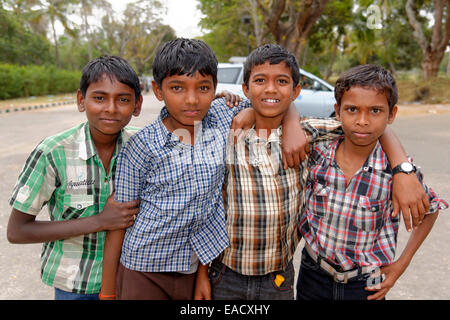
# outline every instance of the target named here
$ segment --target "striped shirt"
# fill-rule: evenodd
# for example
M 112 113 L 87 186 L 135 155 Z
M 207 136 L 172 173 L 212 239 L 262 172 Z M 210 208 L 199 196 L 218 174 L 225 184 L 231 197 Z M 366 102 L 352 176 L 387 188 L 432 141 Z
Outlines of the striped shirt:
M 298 168 L 291 168 L 284 170 L 282 162 L 281 143 L 282 131 L 280 126 L 276 131 L 272 132 L 267 139 L 258 137 L 254 129 L 250 130 L 244 139 L 235 144 L 229 144 L 227 148 L 225 190 L 226 226 L 230 244 L 220 257 L 221 261 L 231 269 L 245 275 L 262 275 L 276 271 L 284 270 L 291 260 L 300 238 L 298 227 L 299 216 L 303 205 L 303 190 L 307 175 L 305 168 L 306 160 L 302 162 Z M 306 134 L 310 135 L 313 140 L 330 138 L 342 134 L 340 122 L 329 119 L 306 119 L 301 122 Z
M 309 174 L 307 182 L 305 209 L 300 222 L 300 230 L 305 240 L 317 254 L 332 263 L 341 267 L 345 270 L 349 270 L 359 266 L 381 266 L 390 264 L 394 261 L 399 220 L 398 216 L 393 218 L 391 214 L 393 210 L 391 198 L 392 189 L 392 172 L 386 156 L 378 142 L 376 146 L 363 165 L 348 182 L 336 161 L 336 150 L 343 138 L 339 138 L 332 141 L 317 143 L 312 150 L 309 163 Z M 429 198 L 430 204 L 430 213 L 447 208 L 448 204 L 437 197 L 433 190 L 424 184 L 424 188 Z M 418 178 L 422 181 L 422 175 L 417 171 Z
M 137 133 L 122 150 L 118 158 L 115 186 L 116 190 L 115 197 L 116 201 L 123 202 L 140 199 L 140 211 L 133 226 L 127 229 L 123 243 L 120 262 L 128 269 L 144 272 L 182 272 L 190 270 L 191 256 L 195 253 L 202 264 L 210 263 L 229 243 L 225 230 L 225 221 L 221 189 L 225 170 L 225 146 L 233 116 L 249 104 L 246 99 L 239 107 L 229 108 L 225 103 L 225 99 L 215 99 L 206 116 L 196 128 L 194 145 L 182 143 L 178 136 L 169 131 L 162 122 L 168 115 L 167 108 L 163 108 L 158 119 Z
M 66 131 L 47 138 L 36 147 L 27 160 L 15 186 L 10 201 L 12 207 L 22 212 L 33 215 L 38 215 L 46 203 L 51 221 L 62 221 L 95 215 L 102 211 L 107 199 L 112 192 L 116 160 L 116 156 L 122 146 L 137 129 L 128 127 L 123 129 L 117 140 L 115 151 L 111 160 L 109 174 L 106 174 L 90 134 L 88 122 L 86 122 Z M 67 291 L 82 294 L 93 294 L 99 292 L 101 283 L 103 248 L 105 236 L 105 232 L 98 232 L 71 238 L 44 243 L 41 255 L 41 279 L 46 284 Z

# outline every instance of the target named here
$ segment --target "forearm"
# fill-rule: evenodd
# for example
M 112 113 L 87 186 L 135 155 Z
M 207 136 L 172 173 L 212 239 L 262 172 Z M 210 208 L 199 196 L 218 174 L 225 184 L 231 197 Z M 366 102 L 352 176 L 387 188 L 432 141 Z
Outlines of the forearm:
M 408 158 L 404 149 L 396 135 L 394 134 L 393 130 L 387 127 L 384 133 L 380 138 L 380 143 L 383 149 L 387 156 L 392 168 L 393 168 L 402 162 L 408 161 Z
M 416 252 L 428 235 L 432 228 L 438 216 L 438 212 L 431 214 L 427 214 L 420 225 L 412 231 L 408 241 L 398 261 L 402 263 L 406 269 L 413 257 Z
M 300 114 L 295 106 L 295 104 L 293 103 L 291 103 L 289 108 L 283 118 L 282 123 L 283 126 L 287 124 L 291 124 L 300 125 Z
M 112 231 L 108 231 L 106 237 L 104 246 L 103 261 L 101 292 L 104 295 L 115 295 L 115 287 L 117 271 L 118 267 L 125 230 L 116 230 Z
M 34 216 L 29 215 L 14 209 L 8 222 L 7 233 L 8 240 L 12 243 L 18 243 L 22 244 L 31 243 L 39 243 L 66 239 L 82 235 L 101 231 L 101 225 L 95 216 L 64 221 L 36 221 Z

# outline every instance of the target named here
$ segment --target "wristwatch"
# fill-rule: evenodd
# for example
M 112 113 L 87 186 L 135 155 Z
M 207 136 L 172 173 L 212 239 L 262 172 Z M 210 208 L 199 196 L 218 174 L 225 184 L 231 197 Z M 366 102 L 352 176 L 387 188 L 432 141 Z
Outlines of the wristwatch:
M 416 167 L 413 163 L 407 162 L 403 162 L 401 163 L 395 167 L 394 167 L 392 171 L 394 175 L 401 172 L 402 173 L 411 174 L 409 173 L 416 172 Z

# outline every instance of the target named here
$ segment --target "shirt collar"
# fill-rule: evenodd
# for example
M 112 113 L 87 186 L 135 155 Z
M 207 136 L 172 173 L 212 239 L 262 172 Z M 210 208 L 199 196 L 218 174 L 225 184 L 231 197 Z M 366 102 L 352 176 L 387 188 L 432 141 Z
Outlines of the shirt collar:
M 164 125 L 163 120 L 169 116 L 169 114 L 165 105 L 161 110 L 159 115 L 156 121 L 156 133 L 158 141 L 161 145 L 165 145 L 169 146 L 171 145 L 175 145 L 180 142 L 179 138 L 174 134 Z M 202 121 L 202 130 L 216 128 L 218 124 L 218 120 L 216 115 L 210 109 Z
M 282 128 L 281 126 L 271 133 L 267 139 L 259 137 L 256 133 L 255 126 L 253 126 L 247 133 L 245 137 L 244 136 L 245 141 L 249 144 L 256 143 L 267 143 L 276 142 L 281 143 L 282 132 Z
M 388 166 L 388 161 L 379 141 L 378 140 L 375 146 L 371 153 L 366 160 L 362 168 L 368 168 L 370 167 L 376 170 L 386 170 Z M 333 141 L 328 153 L 327 154 L 326 159 L 329 165 L 331 164 L 333 160 L 336 161 L 336 152 L 337 148 L 344 138 L 342 135 Z
M 77 140 L 78 154 L 79 158 L 85 161 L 91 158 L 97 154 L 97 150 L 93 141 L 90 131 L 88 121 L 81 128 L 80 133 Z M 123 144 L 123 129 L 122 129 L 117 139 L 116 144 L 115 150 L 113 154 L 113 158 L 117 155 L 121 148 Z

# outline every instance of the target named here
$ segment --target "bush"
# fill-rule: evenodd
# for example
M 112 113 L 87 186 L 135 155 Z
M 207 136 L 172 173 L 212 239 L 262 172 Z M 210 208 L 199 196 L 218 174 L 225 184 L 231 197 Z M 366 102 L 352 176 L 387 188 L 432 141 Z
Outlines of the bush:
M 77 71 L 62 70 L 52 66 L 37 66 L 35 65 L 21 66 L 6 64 L 0 64 L 0 100 L 31 96 L 39 96 L 51 94 L 67 93 L 76 91 L 79 85 L 79 81 L 81 76 L 81 72 Z

